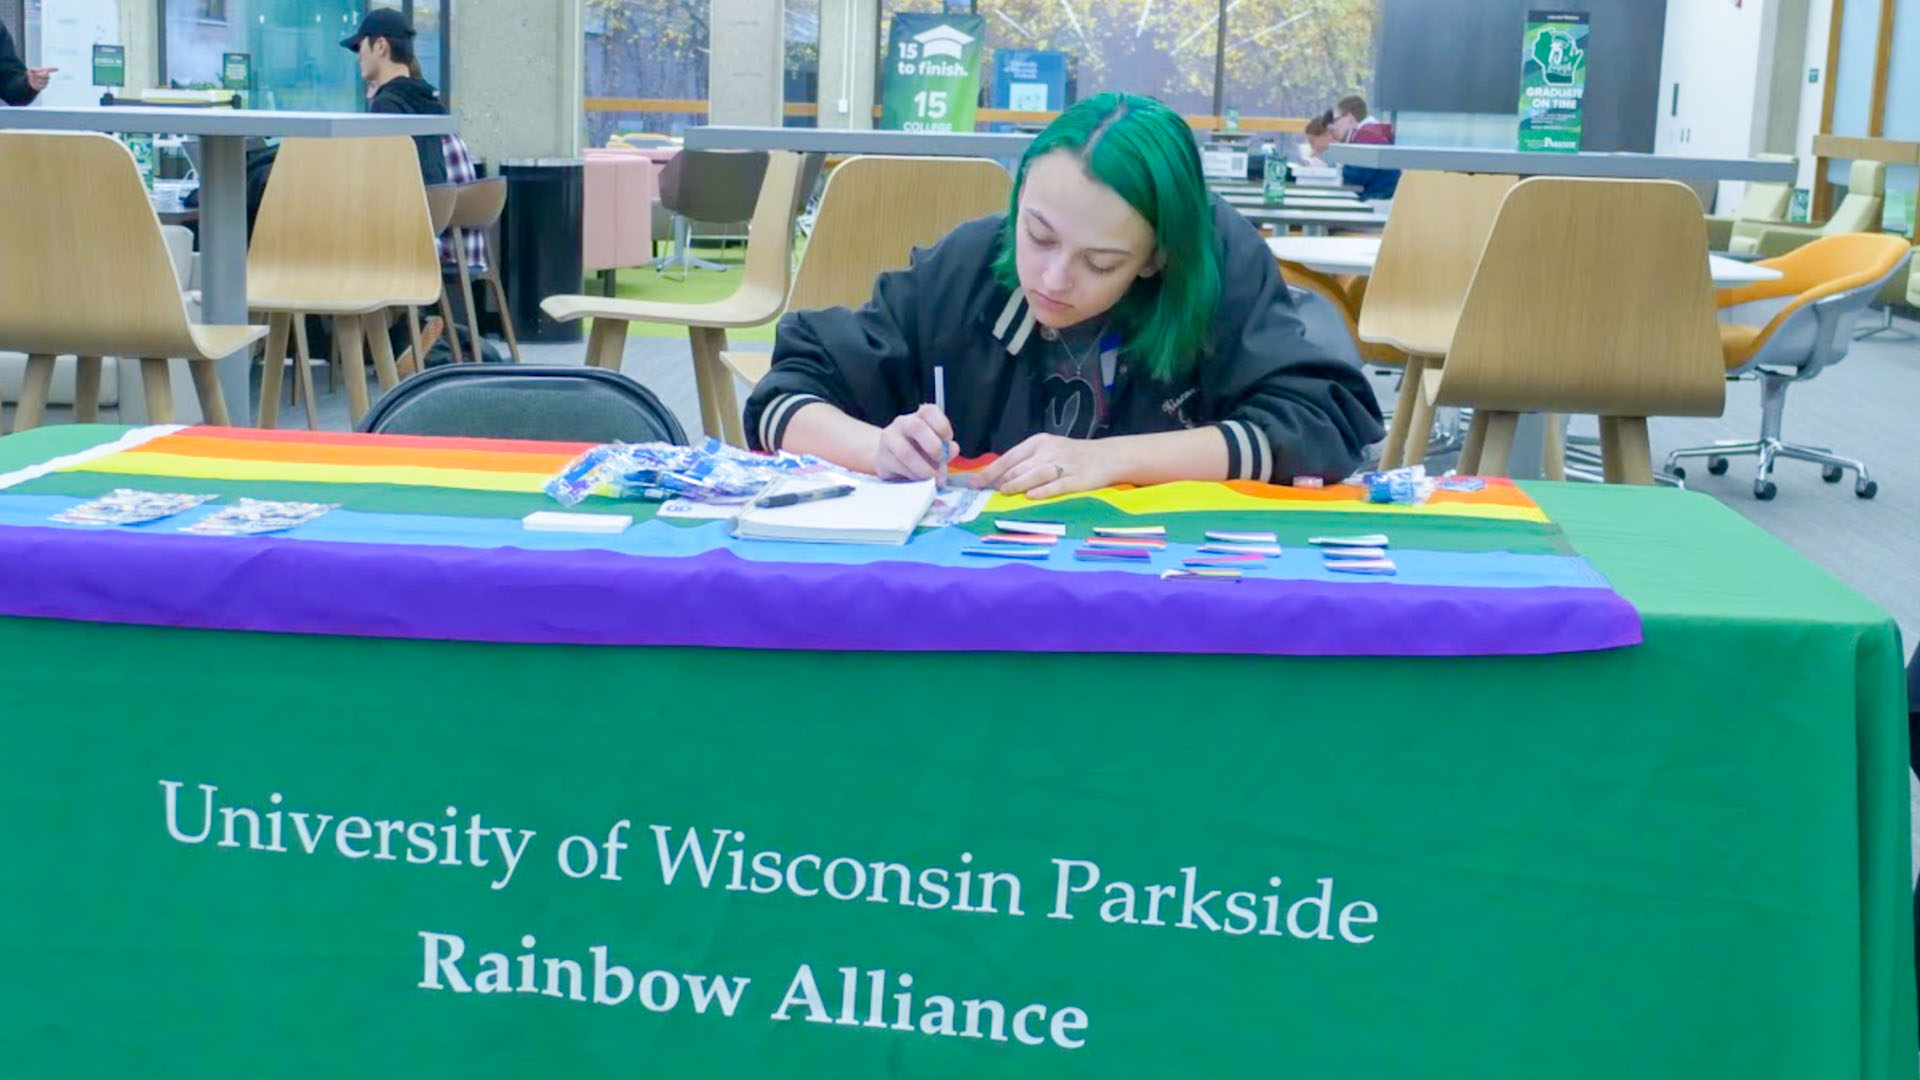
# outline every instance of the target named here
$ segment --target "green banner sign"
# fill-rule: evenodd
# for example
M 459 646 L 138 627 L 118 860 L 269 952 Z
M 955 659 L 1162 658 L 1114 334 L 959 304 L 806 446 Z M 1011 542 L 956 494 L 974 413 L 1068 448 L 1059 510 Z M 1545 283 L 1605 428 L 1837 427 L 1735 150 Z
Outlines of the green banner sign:
M 224 53 L 223 57 L 222 74 L 222 88 L 230 90 L 245 91 L 252 89 L 252 78 L 251 57 L 249 53 Z
M 978 98 L 985 26 L 981 15 L 902 14 L 894 15 L 884 67 L 882 129 L 930 132 L 973 132 L 976 102 Z
M 1580 12 L 1531 11 L 1523 40 L 1518 145 L 1522 151 L 1574 152 L 1580 150 L 1584 97 L 1587 75 L 1588 14 Z
M 100 87 L 123 87 L 125 83 L 125 48 L 118 45 L 95 44 L 92 51 L 93 85 Z

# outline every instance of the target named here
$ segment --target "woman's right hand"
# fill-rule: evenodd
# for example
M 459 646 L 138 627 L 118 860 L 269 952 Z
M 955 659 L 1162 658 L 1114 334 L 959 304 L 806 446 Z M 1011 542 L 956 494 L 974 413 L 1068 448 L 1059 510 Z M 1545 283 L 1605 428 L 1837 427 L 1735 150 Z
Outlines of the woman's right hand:
M 950 459 L 957 450 L 953 445 L 953 431 L 951 423 L 941 410 L 927 403 L 914 412 L 898 416 L 880 431 L 879 445 L 874 457 L 874 471 L 881 479 L 918 481 L 935 476 L 944 462 Z

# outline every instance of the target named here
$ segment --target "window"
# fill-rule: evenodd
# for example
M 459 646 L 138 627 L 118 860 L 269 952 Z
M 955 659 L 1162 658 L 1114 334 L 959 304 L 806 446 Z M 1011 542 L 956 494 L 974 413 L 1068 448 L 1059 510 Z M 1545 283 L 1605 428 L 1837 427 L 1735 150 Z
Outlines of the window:
M 685 125 L 705 123 L 704 111 L 673 111 L 672 102 L 699 102 L 703 110 L 707 97 L 710 0 L 585 0 L 586 50 L 585 86 L 587 98 L 645 99 L 655 105 L 643 112 L 596 109 L 588 111 L 588 145 L 604 145 L 609 137 L 624 132 L 678 133 Z
M 1210 115 L 1232 106 L 1247 116 L 1306 117 L 1327 108 L 1343 94 L 1365 91 L 1371 79 L 1372 45 L 1380 0 L 978 0 L 973 9 L 985 19 L 989 50 L 1013 49 L 1063 53 L 1067 56 L 1072 99 L 1111 90 L 1152 95 L 1185 114 Z M 936 12 L 944 9 L 941 0 L 881 0 L 878 48 L 884 54 L 892 13 Z M 993 78 L 991 55 L 983 67 L 983 82 Z
M 819 105 L 820 32 L 820 0 L 786 0 L 784 14 L 785 54 L 784 100 L 787 105 Z M 785 119 L 786 126 L 817 126 L 817 117 L 788 115 Z
M 353 32 L 367 7 L 365 0 L 159 0 L 162 19 L 161 82 L 174 88 L 212 88 L 220 85 L 224 53 L 239 52 L 251 54 L 254 87 L 249 104 L 257 108 L 351 112 L 364 108 L 365 95 L 356 60 L 338 45 Z M 446 28 L 444 0 L 398 0 L 385 6 L 399 7 L 414 19 L 416 52 L 426 79 L 437 84 L 443 82 Z

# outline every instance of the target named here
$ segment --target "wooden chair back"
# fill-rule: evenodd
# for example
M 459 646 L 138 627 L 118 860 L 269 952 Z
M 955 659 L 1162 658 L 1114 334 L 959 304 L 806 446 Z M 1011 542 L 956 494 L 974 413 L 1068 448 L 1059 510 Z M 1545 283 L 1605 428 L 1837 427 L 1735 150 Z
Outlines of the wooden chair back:
M 0 132 L 0 175 L 6 178 L 5 208 L 0 223 L 0 348 L 40 355 L 152 357 L 201 357 L 203 351 L 190 320 L 161 228 L 128 149 L 115 139 L 103 134 Z
M 459 186 L 452 184 L 431 185 L 425 189 L 429 213 L 429 224 L 434 236 L 438 237 L 450 227 L 459 197 Z
M 405 137 L 283 140 L 255 222 L 248 264 L 249 306 L 261 310 L 295 310 L 311 313 L 363 313 L 381 307 L 432 303 L 440 294 L 440 270 L 425 190 L 413 141 Z
M 861 306 L 872 296 L 876 278 L 884 272 L 908 267 L 914 249 L 929 247 L 963 222 L 1007 210 L 1013 178 L 998 163 L 983 159 L 882 156 L 862 156 L 848 159 L 829 176 L 811 237 L 796 274 L 788 304 L 789 311 Z
M 1392 347 L 1416 356 L 1437 357 L 1446 355 L 1462 305 L 1502 202 L 1517 180 L 1512 176 L 1409 171 L 1401 179 L 1360 313 L 1358 329 L 1362 342 Z
M 1515 185 L 1501 209 L 1460 314 L 1434 400 L 1501 412 L 1565 412 L 1617 417 L 1721 414 L 1725 377 L 1703 211 L 1692 190 L 1676 182 L 1535 177 Z
M 491 177 L 455 187 L 456 205 L 449 223 L 451 227 L 468 230 L 489 228 L 499 219 L 504 209 L 507 196 L 505 177 Z
M 787 151 L 771 151 L 751 221 L 741 287 L 727 299 L 712 305 L 719 325 L 743 325 L 742 320 L 754 313 L 758 322 L 775 317 L 784 305 L 792 276 L 792 259 L 798 189 L 803 172 L 804 155 Z

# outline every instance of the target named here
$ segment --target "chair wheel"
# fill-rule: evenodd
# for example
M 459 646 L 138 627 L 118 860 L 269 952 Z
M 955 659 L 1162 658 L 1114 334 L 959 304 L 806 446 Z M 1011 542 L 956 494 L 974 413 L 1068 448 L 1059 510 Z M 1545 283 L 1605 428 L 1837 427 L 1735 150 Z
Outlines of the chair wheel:
M 1862 499 L 1873 499 L 1877 493 L 1877 481 L 1856 482 L 1855 495 Z
M 1685 468 L 1680 466 L 1674 466 L 1666 470 L 1668 474 L 1678 480 L 1684 481 L 1687 474 Z
M 1754 497 L 1761 501 L 1771 501 L 1777 494 L 1777 485 L 1772 480 L 1761 480 L 1755 482 L 1753 489 Z
M 1837 483 L 1844 477 L 1844 469 L 1838 466 L 1828 465 L 1822 467 L 1821 478 L 1825 483 Z
M 1710 474 L 1716 476 L 1724 475 L 1729 470 L 1729 462 L 1727 458 L 1721 457 L 1709 457 L 1707 463 L 1707 469 Z

